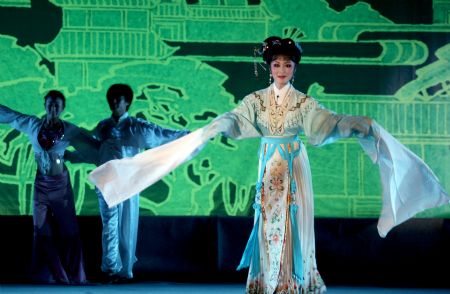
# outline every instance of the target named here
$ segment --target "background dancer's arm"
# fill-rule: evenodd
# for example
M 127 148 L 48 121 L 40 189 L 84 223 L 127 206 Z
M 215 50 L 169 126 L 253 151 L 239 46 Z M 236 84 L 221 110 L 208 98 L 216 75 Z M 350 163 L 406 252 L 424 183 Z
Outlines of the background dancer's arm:
M 30 130 L 35 122 L 38 118 L 34 116 L 30 115 L 26 115 L 11 109 L 5 106 L 0 104 L 0 123 L 6 123 L 10 124 L 10 126 L 17 130 L 25 133 L 29 133 Z

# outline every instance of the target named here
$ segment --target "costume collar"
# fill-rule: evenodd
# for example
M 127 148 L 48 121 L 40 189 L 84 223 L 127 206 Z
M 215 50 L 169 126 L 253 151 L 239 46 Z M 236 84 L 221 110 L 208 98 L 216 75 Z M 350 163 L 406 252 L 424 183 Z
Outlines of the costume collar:
M 283 101 L 289 90 L 290 90 L 291 85 L 288 81 L 288 83 L 280 89 L 277 88 L 274 82 L 273 84 L 273 88 L 275 96 L 275 101 L 276 99 L 277 104 L 281 104 Z

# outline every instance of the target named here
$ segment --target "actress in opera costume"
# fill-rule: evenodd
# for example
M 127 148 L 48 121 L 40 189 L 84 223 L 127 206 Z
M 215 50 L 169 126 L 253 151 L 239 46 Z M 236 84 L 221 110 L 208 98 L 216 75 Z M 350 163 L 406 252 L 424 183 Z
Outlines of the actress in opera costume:
M 254 206 L 255 212 L 254 225 L 238 269 L 249 267 L 249 271 L 246 289 L 246 293 L 321 293 L 327 290 L 316 266 L 315 250 L 313 193 L 310 166 L 305 147 L 297 134 L 304 134 L 311 145 L 319 146 L 355 135 L 366 153 L 379 167 L 383 191 L 383 206 L 378 225 L 379 235 L 384 237 L 390 229 L 425 209 L 449 203 L 449 198 L 436 177 L 424 162 L 394 138 L 373 120 L 363 116 L 340 115 L 324 108 L 313 98 L 295 89 L 290 82 L 302 57 L 301 47 L 290 38 L 269 37 L 262 43 L 260 51 L 264 62 L 269 66 L 272 82 L 268 88 L 256 91 L 246 96 L 237 108 L 218 117 L 208 125 L 177 140 L 129 159 L 105 163 L 91 173 L 90 178 L 102 191 L 109 205 L 123 201 L 124 193 L 131 188 L 129 195 L 147 187 L 196 154 L 203 144 L 220 133 L 235 140 L 260 136 L 259 167 Z

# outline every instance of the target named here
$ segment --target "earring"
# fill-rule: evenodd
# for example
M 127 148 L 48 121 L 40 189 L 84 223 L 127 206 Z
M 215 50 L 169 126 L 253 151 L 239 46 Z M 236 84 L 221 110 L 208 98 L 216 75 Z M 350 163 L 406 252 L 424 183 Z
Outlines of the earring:
M 272 75 L 273 74 L 269 73 L 269 85 L 273 84 L 272 83 Z
M 293 76 L 291 80 L 291 84 L 294 84 L 295 78 L 295 76 Z
M 258 74 L 257 65 L 256 52 L 257 54 L 258 50 L 255 46 L 253 54 L 253 64 L 254 74 L 256 78 L 258 78 Z

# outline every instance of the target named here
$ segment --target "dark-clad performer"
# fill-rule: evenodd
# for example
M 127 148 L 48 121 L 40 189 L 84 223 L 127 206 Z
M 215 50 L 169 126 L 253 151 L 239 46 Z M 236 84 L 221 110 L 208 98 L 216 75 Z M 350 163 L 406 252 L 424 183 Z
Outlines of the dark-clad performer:
M 26 134 L 30 141 L 34 151 L 37 164 L 37 171 L 34 186 L 34 198 L 33 213 L 34 235 L 32 278 L 34 282 L 70 284 L 81 284 L 86 283 L 82 250 L 79 234 L 74 203 L 74 198 L 68 171 L 64 163 L 64 152 L 71 145 L 79 151 L 90 148 L 95 148 L 93 140 L 78 127 L 59 118 L 65 107 L 65 96 L 60 92 L 52 89 L 44 97 L 46 115 L 41 118 L 31 115 L 22 114 L 0 104 L 0 123 L 9 123 L 13 128 Z
M 188 134 L 189 130 L 177 130 L 167 129 L 142 119 L 130 116 L 128 111 L 133 99 L 133 90 L 128 84 L 113 84 L 107 90 L 106 97 L 111 112 L 111 116 L 99 122 L 93 132 L 94 138 L 100 143 L 97 162 L 102 164 L 111 160 L 131 157 L 143 150 L 156 147 Z M 108 207 L 101 192 L 97 188 L 99 207 L 103 225 L 102 234 L 102 260 L 101 269 L 104 274 L 105 282 L 124 282 L 133 279 L 133 266 L 137 259 L 135 255 L 137 242 L 137 235 L 139 215 L 139 193 L 119 204 Z

